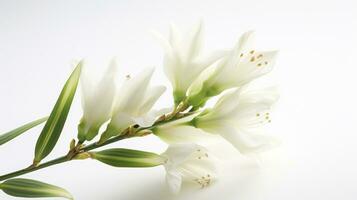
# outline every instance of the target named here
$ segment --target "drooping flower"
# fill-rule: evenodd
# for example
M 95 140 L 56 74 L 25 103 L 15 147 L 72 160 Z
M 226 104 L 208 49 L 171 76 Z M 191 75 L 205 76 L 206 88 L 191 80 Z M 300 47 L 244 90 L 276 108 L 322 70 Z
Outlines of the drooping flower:
M 198 79 L 193 84 L 188 91 L 189 99 L 189 103 L 195 107 L 203 106 L 209 97 L 215 96 L 227 89 L 243 86 L 256 78 L 261 76 L 271 71 L 274 64 L 277 53 L 277 51 L 258 51 L 253 49 L 253 32 L 250 31 L 243 34 L 235 48 L 225 57 L 215 64 L 215 66 L 204 71 Z
M 166 180 L 168 185 L 171 192 L 177 193 L 181 190 L 181 186 L 183 182 L 190 182 L 199 187 L 203 188 L 209 186 L 216 177 L 216 169 L 214 164 L 214 160 L 208 151 L 203 147 L 199 145 L 195 144 L 187 143 L 181 144 L 174 144 L 170 145 L 166 152 L 161 155 L 166 157 L 167 161 L 164 165 L 166 172 Z
M 238 149 L 243 154 L 259 153 L 277 145 L 278 141 L 273 137 L 264 133 L 263 125 L 271 122 L 270 110 L 272 106 L 277 100 L 278 96 L 275 90 L 271 88 L 255 91 L 248 91 L 243 88 L 241 89 L 236 89 L 222 96 L 212 109 L 208 109 L 193 119 L 190 124 L 209 133 L 218 134 L 224 138 Z
M 186 96 L 186 92 L 187 90 L 200 73 L 213 63 L 223 56 L 224 52 L 216 52 L 206 56 L 202 54 L 203 48 L 203 43 L 204 39 L 203 32 L 203 24 L 201 21 L 193 30 L 191 33 L 184 37 L 180 30 L 174 25 L 171 26 L 170 35 L 169 41 L 165 39 L 160 36 L 158 36 L 165 50 L 164 63 L 164 70 L 173 87 L 173 91 L 174 99 L 176 104 L 180 103 Z
M 110 119 L 111 114 L 116 91 L 116 86 L 115 81 L 117 69 L 117 65 L 114 59 L 108 67 L 107 70 L 99 82 L 95 82 L 89 77 L 88 72 L 85 67 L 82 71 L 81 79 L 82 99 L 83 116 L 79 125 L 78 126 L 78 137 L 80 141 L 91 140 L 97 135 L 99 130 L 103 123 L 104 123 Z
M 111 120 L 108 126 L 106 131 L 102 135 L 101 140 L 102 142 L 109 138 L 113 136 L 118 135 L 125 129 L 132 125 L 138 124 L 142 127 L 149 127 L 154 123 L 156 116 L 155 112 L 152 112 L 151 109 L 157 100 L 163 93 L 165 90 L 165 86 L 157 86 L 153 87 L 149 86 L 150 81 L 155 68 L 151 68 L 141 72 L 138 76 L 125 80 L 118 92 L 117 92 L 119 96 L 117 98 L 114 107 Z

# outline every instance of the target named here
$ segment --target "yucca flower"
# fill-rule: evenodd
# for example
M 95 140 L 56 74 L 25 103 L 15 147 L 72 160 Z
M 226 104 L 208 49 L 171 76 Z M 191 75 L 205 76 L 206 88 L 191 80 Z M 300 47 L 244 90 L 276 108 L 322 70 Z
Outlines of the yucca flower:
M 114 101 L 116 90 L 116 86 L 115 81 L 117 70 L 117 65 L 115 61 L 116 60 L 112 60 L 105 73 L 102 77 L 100 81 L 96 82 L 91 79 L 88 74 L 86 66 L 82 71 L 80 83 L 81 83 L 82 95 L 82 100 L 83 116 L 79 125 L 78 126 L 78 137 L 80 141 L 91 140 L 97 135 L 99 130 L 103 123 L 104 123 L 110 119 Z
M 217 177 L 215 164 L 214 159 L 210 153 L 205 148 L 201 146 L 196 144 L 187 143 L 185 144 L 173 144 L 169 146 L 165 153 L 162 154 L 162 156 L 168 158 L 164 166 L 166 170 L 166 180 L 168 185 L 171 192 L 177 193 L 181 190 L 181 186 L 183 182 L 188 182 L 193 183 L 198 187 L 203 188 L 209 186 Z
M 173 93 L 174 99 L 176 104 L 180 103 L 186 96 L 186 92 L 187 90 L 200 73 L 223 56 L 224 52 L 222 51 L 212 53 L 209 55 L 203 55 L 203 47 L 204 35 L 203 24 L 201 21 L 190 33 L 184 36 L 180 30 L 176 26 L 172 24 L 170 31 L 170 36 L 168 40 L 165 39 L 158 34 L 156 34 L 160 40 L 165 50 L 164 61 L 164 70 L 173 87 Z
M 278 141 L 273 137 L 265 133 L 263 128 L 265 124 L 271 123 L 271 116 L 270 111 L 273 104 L 277 101 L 278 97 L 275 89 L 270 88 L 254 91 L 248 91 L 243 88 L 241 89 L 236 89 L 222 96 L 213 108 L 204 111 L 190 122 L 188 124 L 203 130 L 209 133 L 218 134 L 224 138 L 238 149 L 243 154 L 259 153 L 277 145 Z
M 223 91 L 231 88 L 240 87 L 261 76 L 271 71 L 273 67 L 277 53 L 277 51 L 258 51 L 253 48 L 253 32 L 251 31 L 243 34 L 235 48 L 211 68 L 205 70 L 189 89 L 189 103 L 195 107 L 203 106 L 210 97 L 218 95 Z
M 109 138 L 113 136 L 118 135 L 125 129 L 132 125 L 138 124 L 142 127 L 148 127 L 152 125 L 157 117 L 154 111 L 151 111 L 151 109 L 157 100 L 163 93 L 165 90 L 165 86 L 157 86 L 151 87 L 149 84 L 155 68 L 150 68 L 145 70 L 133 78 L 129 77 L 127 78 L 117 92 L 119 96 L 116 100 L 113 111 L 111 119 L 106 131 L 102 135 L 101 140 L 102 142 Z

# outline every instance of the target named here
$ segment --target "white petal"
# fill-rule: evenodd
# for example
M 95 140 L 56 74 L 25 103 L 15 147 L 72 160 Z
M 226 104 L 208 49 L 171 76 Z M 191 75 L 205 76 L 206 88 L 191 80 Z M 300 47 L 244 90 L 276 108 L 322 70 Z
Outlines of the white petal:
M 211 66 L 213 63 L 217 62 L 217 61 L 225 56 L 226 56 L 231 52 L 227 50 L 219 50 L 208 54 L 208 55 L 197 57 L 199 58 L 196 58 L 195 62 L 199 63 L 199 65 L 204 66 L 207 68 L 207 66 Z
M 142 127 L 149 127 L 153 125 L 157 119 L 159 117 L 165 114 L 170 113 L 173 111 L 173 108 L 162 108 L 164 109 L 156 110 L 152 110 L 146 113 L 142 114 L 140 115 L 142 116 L 133 116 L 132 119 L 134 120 L 135 124 L 137 124 Z
M 181 51 L 182 47 L 182 34 L 178 28 L 174 23 L 171 23 L 170 26 L 170 34 L 169 39 L 171 46 L 175 49 L 180 49 Z
M 136 125 L 137 124 L 142 127 L 149 127 L 153 125 L 154 124 L 157 117 L 154 113 L 149 112 L 149 113 L 141 115 L 143 116 L 136 117 L 132 117 L 133 121 L 134 121 Z
M 83 110 L 87 110 L 87 108 L 91 107 L 88 105 L 91 105 L 92 93 L 92 89 L 94 88 L 92 79 L 90 78 L 88 68 L 85 61 L 81 61 L 83 62 L 81 74 L 80 81 L 81 90 L 82 98 L 82 106 Z
M 202 21 L 200 21 L 191 34 L 189 41 L 189 45 L 187 51 L 187 59 L 191 59 L 196 57 L 200 54 L 203 47 L 204 35 L 203 35 L 204 33 L 203 28 L 204 30 L 204 25 Z
M 131 115 L 123 112 L 119 112 L 121 113 L 118 113 L 114 116 L 112 118 L 110 123 L 112 127 L 113 125 L 118 133 L 119 132 L 120 132 L 127 128 L 131 125 L 135 124 L 135 122 Z
M 257 102 L 261 102 L 263 101 L 271 105 L 275 103 L 279 98 L 279 93 L 277 87 L 271 86 L 273 87 L 268 87 L 257 89 L 252 90 L 247 87 L 242 88 L 242 93 L 240 99 L 240 100 L 242 103 L 246 103 L 251 102 L 249 103 Z
M 269 135 L 253 131 L 249 131 L 241 129 L 235 129 L 231 127 L 225 126 L 227 127 L 221 127 L 221 130 L 219 130 L 219 134 L 239 150 L 242 154 L 246 154 L 246 155 L 250 154 L 259 153 L 270 149 L 275 147 L 279 145 L 280 143 L 277 139 Z
M 115 84 L 117 72 L 117 65 L 114 59 L 110 64 L 107 70 L 102 79 L 97 86 L 95 96 L 96 94 L 96 100 L 95 105 L 93 105 L 98 112 L 97 114 L 98 116 L 102 115 L 105 116 L 105 120 L 109 119 L 113 104 L 116 92 L 116 84 Z
M 155 131 L 155 135 L 159 137 L 160 139 L 169 144 L 181 143 L 190 142 L 196 142 L 205 140 L 205 139 L 209 136 L 202 131 L 202 130 L 195 128 L 191 126 L 177 125 L 179 126 L 168 126 L 161 128 L 160 127 Z
M 217 118 L 221 118 L 228 113 L 232 112 L 238 106 L 239 102 L 239 98 L 241 91 L 241 89 L 239 88 L 228 92 L 221 97 L 220 98 L 217 102 L 212 110 L 213 111 L 211 115 L 215 116 Z
M 252 31 L 244 34 L 241 38 L 239 42 L 233 50 L 218 63 L 213 72 L 208 79 L 208 85 L 217 88 L 221 91 L 234 87 L 240 87 L 245 84 L 271 71 L 274 65 L 275 60 L 277 53 L 276 51 L 262 52 L 254 50 L 251 45 L 253 36 Z
M 189 159 L 191 155 L 195 152 L 198 147 L 198 145 L 197 144 L 189 143 L 183 143 L 179 144 L 174 144 L 170 145 L 163 155 L 164 156 L 165 156 L 169 159 L 168 164 L 172 167 L 182 164 L 185 160 Z
M 164 58 L 164 70 L 173 87 L 174 92 L 178 101 L 186 94 L 187 90 L 194 81 L 201 73 L 205 69 L 208 67 L 222 56 L 222 53 L 217 53 L 213 54 L 208 57 L 202 57 L 203 38 L 203 24 L 204 23 L 200 22 L 187 37 L 183 38 L 181 33 L 174 24 L 172 25 L 170 31 L 170 37 L 169 42 L 162 42 L 165 50 L 166 50 Z
M 235 81 L 235 86 L 243 85 L 244 84 L 250 82 L 250 81 L 259 77 L 266 74 L 272 70 L 275 63 L 275 60 L 278 52 L 276 51 L 261 52 L 257 51 L 258 52 L 254 52 L 254 54 L 245 56 L 244 57 L 237 65 L 236 70 L 231 73 L 236 73 L 240 76 L 236 77 L 238 81 Z
M 164 86 L 155 86 L 157 87 L 152 87 L 147 90 L 146 93 L 146 94 L 143 100 L 143 104 L 140 106 L 138 111 L 139 115 L 145 113 L 147 113 L 152 107 L 156 102 L 161 95 L 163 94 L 166 89 L 166 87 Z
M 240 53 L 247 52 L 253 50 L 254 44 L 255 35 L 254 31 L 247 31 L 240 37 L 239 41 L 236 46 L 234 50 L 235 54 L 235 55 L 239 55 Z
M 182 182 L 182 178 L 179 172 L 175 170 L 169 170 L 171 171 L 167 171 L 166 176 L 166 181 L 169 187 L 170 191 L 174 194 L 178 194 L 181 189 Z
M 117 67 L 116 63 L 113 60 L 107 69 L 107 70 L 99 82 L 95 85 L 88 75 L 88 71 L 84 69 L 81 79 L 82 94 L 83 116 L 84 119 L 89 126 L 96 126 L 100 125 L 106 121 L 110 118 L 110 114 L 112 110 L 114 98 L 115 98 L 116 87 L 115 82 Z
M 180 61 L 178 57 L 178 56 L 173 53 L 169 53 L 171 54 L 166 54 L 164 57 L 163 65 L 164 67 L 164 72 L 168 78 L 171 83 L 173 88 L 176 89 L 178 84 L 177 77 L 178 76 L 181 74 L 181 69 L 179 64 L 183 61 Z
M 207 159 L 203 158 L 199 159 L 196 158 L 196 160 L 191 160 L 187 162 L 180 168 L 184 170 L 181 170 L 182 176 L 184 181 L 187 181 L 197 183 L 195 180 L 204 178 L 205 179 L 209 179 L 211 184 L 213 180 L 217 179 L 217 169 L 215 164 L 211 159 Z M 202 187 L 202 184 L 197 186 Z
M 152 36 L 154 37 L 162 47 L 164 50 L 166 54 L 171 54 L 172 50 L 171 44 L 166 39 L 162 34 L 156 31 L 151 31 Z
M 141 105 L 144 96 L 148 87 L 149 83 L 149 82 L 154 71 L 154 68 L 149 68 L 143 71 L 135 77 L 124 82 L 118 94 L 119 95 L 115 110 L 114 112 L 120 112 L 131 113 L 136 111 L 139 105 Z
M 270 111 L 274 103 L 278 100 L 278 96 L 277 91 L 273 88 L 265 88 L 265 89 L 253 91 L 242 91 L 241 95 L 238 100 L 239 102 L 236 108 L 232 109 L 231 113 L 226 115 L 227 118 L 231 118 L 232 123 L 239 128 L 256 128 L 261 127 L 267 123 L 271 123 L 271 118 Z

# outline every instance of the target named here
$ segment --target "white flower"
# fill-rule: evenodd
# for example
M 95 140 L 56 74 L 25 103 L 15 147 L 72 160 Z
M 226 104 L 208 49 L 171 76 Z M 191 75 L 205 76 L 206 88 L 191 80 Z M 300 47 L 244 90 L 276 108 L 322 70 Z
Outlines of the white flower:
M 271 71 L 274 64 L 277 53 L 277 51 L 258 51 L 253 49 L 253 32 L 246 32 L 240 39 L 235 48 L 226 56 L 218 62 L 217 62 L 215 66 L 206 70 L 202 73 L 201 77 L 197 79 L 189 89 L 189 101 L 192 106 L 201 106 L 206 102 L 208 98 L 219 94 L 223 91 L 230 88 L 239 87 Z
M 82 100 L 83 116 L 80 123 L 78 127 L 78 137 L 80 141 L 89 140 L 93 139 L 98 133 L 100 127 L 104 123 L 110 119 L 116 90 L 115 79 L 116 78 L 117 66 L 116 62 L 113 60 L 108 67 L 107 71 L 102 77 L 100 81 L 96 83 L 89 77 L 88 72 L 85 67 L 82 71 L 81 78 Z
M 216 177 L 216 171 L 214 163 L 214 160 L 207 150 L 203 147 L 195 144 L 184 144 L 178 144 L 170 145 L 166 152 L 161 155 L 166 157 L 167 161 L 164 165 L 167 173 L 166 178 L 170 191 L 177 194 L 180 190 L 183 182 L 190 182 L 199 187 L 203 188 L 209 186 Z
M 208 56 L 203 56 L 202 53 L 204 36 L 203 35 L 203 24 L 204 23 L 200 22 L 187 37 L 183 37 L 181 31 L 177 29 L 175 25 L 172 25 L 171 27 L 169 40 L 163 39 L 160 35 L 156 36 L 160 39 L 165 50 L 164 63 L 164 70 L 173 87 L 173 92 L 176 104 L 180 103 L 186 96 L 186 91 L 201 72 L 217 60 L 223 56 L 223 52 L 219 52 L 213 53 Z
M 156 117 L 157 116 L 155 112 L 149 112 L 157 100 L 163 93 L 165 90 L 165 86 L 160 86 L 150 87 L 149 85 L 152 75 L 154 71 L 153 67 L 142 72 L 136 77 L 125 80 L 118 92 L 118 96 L 115 104 L 114 109 L 111 120 L 106 131 L 102 134 L 101 142 L 111 137 L 119 134 L 126 128 L 132 125 L 137 124 L 143 127 L 147 127 L 151 126 L 154 122 Z
M 259 153 L 260 152 L 268 149 L 277 145 L 278 141 L 273 137 L 263 133 L 263 125 L 271 122 L 270 110 L 273 104 L 277 101 L 278 97 L 276 91 L 272 89 L 268 89 L 256 91 L 247 91 L 243 89 L 236 89 L 222 96 L 213 108 L 205 111 L 191 121 L 194 126 L 210 133 L 219 134 L 238 149 L 243 154 Z

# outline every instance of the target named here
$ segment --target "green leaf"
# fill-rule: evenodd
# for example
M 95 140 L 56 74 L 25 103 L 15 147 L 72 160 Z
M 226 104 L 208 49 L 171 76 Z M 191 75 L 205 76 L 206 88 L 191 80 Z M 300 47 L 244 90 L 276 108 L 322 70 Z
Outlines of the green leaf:
M 9 141 L 17 137 L 23 133 L 36 126 L 39 125 L 44 122 L 48 119 L 48 117 L 44 117 L 44 118 L 39 119 L 26 124 L 13 130 L 6 133 L 2 135 L 0 135 L 0 146 Z
M 0 189 L 4 191 L 7 194 L 11 196 L 20 197 L 31 198 L 52 197 L 63 197 L 69 199 L 73 199 L 72 195 L 67 191 L 66 190 L 56 186 L 41 182 L 34 180 L 29 179 L 15 178 L 17 179 L 12 179 L 8 180 L 3 183 L 0 184 Z
M 154 153 L 142 151 L 127 149 L 120 148 L 116 148 L 114 149 L 110 149 L 97 152 L 90 152 L 92 158 L 109 165 L 116 167 L 152 167 L 164 164 L 166 162 L 166 158 Z
M 81 72 L 82 63 L 79 63 L 76 68 L 71 75 L 64 86 L 60 95 L 41 133 L 38 139 L 36 144 L 35 153 L 34 164 L 36 165 L 52 151 L 57 142 L 62 131 L 70 109 L 76 90 Z

